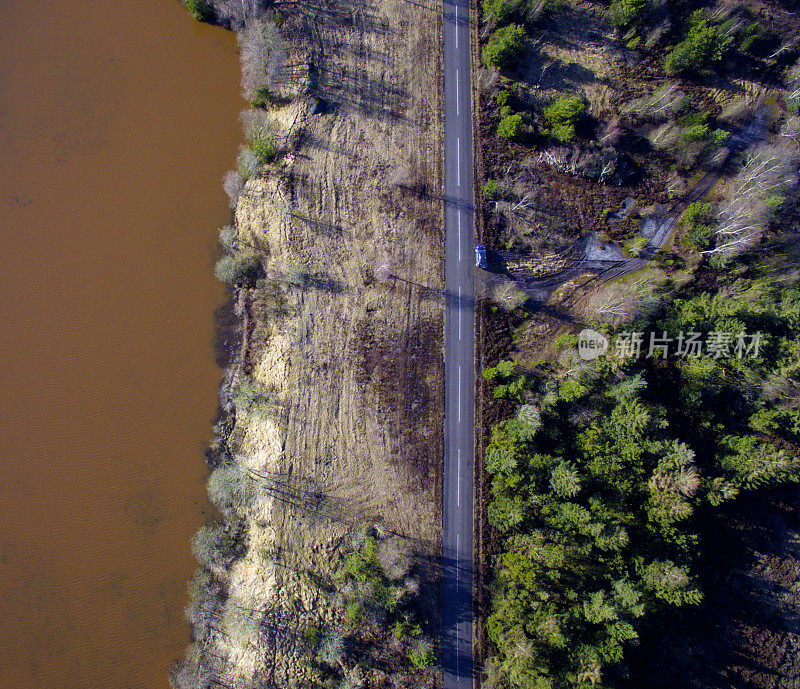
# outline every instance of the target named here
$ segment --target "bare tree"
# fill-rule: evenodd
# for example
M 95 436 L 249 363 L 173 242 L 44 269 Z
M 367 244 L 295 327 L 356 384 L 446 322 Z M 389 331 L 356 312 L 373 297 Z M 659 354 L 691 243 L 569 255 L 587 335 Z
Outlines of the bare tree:
M 244 180 L 238 171 L 231 170 L 226 173 L 223 178 L 223 188 L 229 199 L 229 206 L 231 209 L 235 209 L 239 198 L 243 190 L 244 184 Z
M 244 134 L 247 140 L 253 145 L 254 142 L 263 142 L 273 140 L 277 132 L 277 126 L 275 120 L 266 112 L 262 110 L 255 110 L 252 109 L 243 111 L 240 115 Z M 250 167 L 254 161 L 248 156 L 242 161 Z M 255 159 L 256 167 L 260 162 L 257 155 L 251 150 Z M 240 157 L 244 156 L 240 151 Z
M 241 465 L 232 463 L 223 465 L 214 470 L 209 477 L 207 484 L 208 495 L 211 502 L 224 513 L 240 511 L 247 511 L 255 497 L 256 492 L 253 478 Z
M 241 649 L 245 649 L 252 645 L 257 646 L 261 632 L 261 625 L 264 615 L 264 610 L 253 608 L 251 603 L 234 596 L 230 596 L 226 603 L 223 619 L 223 626 L 231 641 Z
M 656 312 L 659 305 L 659 299 L 654 290 L 654 282 L 650 277 L 618 283 L 609 283 L 602 289 L 594 293 L 588 301 L 585 311 L 586 318 L 592 322 L 599 323 L 608 323 L 614 325 L 632 321 L 637 315 L 649 316 Z
M 790 99 L 795 101 L 800 99 L 800 62 L 798 62 L 789 70 L 786 81 L 787 85 L 787 94 Z
M 667 150 L 674 149 L 680 139 L 681 131 L 679 126 L 672 122 L 666 122 L 651 132 L 648 136 L 651 144 L 658 150 Z
M 388 579 L 392 581 L 398 581 L 403 579 L 411 569 L 412 561 L 411 553 L 402 540 L 398 537 L 394 537 L 380 542 L 376 548 L 375 559 L 377 563 Z
M 758 243 L 767 227 L 786 190 L 796 183 L 794 155 L 789 151 L 775 146 L 764 145 L 752 150 L 744 166 L 734 179 L 728 201 L 720 205 L 717 212 L 718 228 L 715 233 L 716 246 L 701 253 L 735 255 Z
M 621 124 L 621 119 L 619 116 L 615 116 L 603 126 L 598 137 L 598 141 L 601 146 L 616 146 L 620 141 L 624 133 Z
M 261 87 L 272 88 L 279 69 L 285 62 L 285 51 L 276 25 L 262 16 L 249 22 L 246 26 L 238 35 L 242 75 L 242 85 L 244 93 L 247 98 L 252 98 Z
M 213 5 L 219 22 L 228 26 L 237 31 L 241 31 L 252 19 L 256 17 L 263 11 L 261 0 L 213 0 Z
M 236 166 L 238 174 L 245 180 L 249 179 L 256 175 L 259 167 L 259 161 L 257 156 L 248 146 L 241 146 L 240 151 L 237 157 Z
M 505 310 L 510 312 L 524 305 L 528 298 L 527 294 L 522 290 L 518 288 L 514 281 L 509 280 L 495 287 L 492 291 L 492 299 Z

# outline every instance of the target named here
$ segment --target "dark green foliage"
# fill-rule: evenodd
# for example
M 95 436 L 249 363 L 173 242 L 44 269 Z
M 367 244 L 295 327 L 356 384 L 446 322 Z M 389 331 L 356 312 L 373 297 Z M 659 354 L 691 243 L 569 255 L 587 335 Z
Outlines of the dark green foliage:
M 524 372 L 520 372 L 516 364 L 512 361 L 500 361 L 496 367 L 483 370 L 483 376 L 486 380 L 494 383 L 493 390 L 493 395 L 496 399 L 506 397 L 520 401 L 525 391 L 529 387 L 530 381 L 529 377 Z
M 215 273 L 218 279 L 227 284 L 236 287 L 252 287 L 255 283 L 259 272 L 260 264 L 257 253 L 249 250 L 244 250 L 239 252 L 223 256 L 215 265 Z
M 734 37 L 730 32 L 730 21 L 720 24 L 704 19 L 702 10 L 698 10 L 693 13 L 686 38 L 672 49 L 665 59 L 664 67 L 667 74 L 674 75 L 706 66 L 720 63 L 728 54 L 734 46 Z
M 736 36 L 737 46 L 740 51 L 744 52 L 748 52 L 753 48 L 755 44 L 761 41 L 764 37 L 764 33 L 757 21 L 749 24 L 737 32 Z
M 257 139 L 251 142 L 250 147 L 259 160 L 260 164 L 267 164 L 273 161 L 276 155 L 277 151 L 274 141 L 270 139 Z
M 544 113 L 545 118 L 549 124 L 549 128 L 544 131 L 545 134 L 563 143 L 571 142 L 575 138 L 576 126 L 585 113 L 586 107 L 582 98 L 578 95 L 569 97 L 561 97 L 545 108 Z
M 704 248 L 708 246 L 715 230 L 711 204 L 706 202 L 693 202 L 687 208 L 681 220 L 682 233 L 679 242 L 686 248 Z
M 501 24 L 508 22 L 523 4 L 524 0 L 484 0 L 483 5 L 483 14 L 485 19 Z
M 215 12 L 213 6 L 205 0 L 185 0 L 185 6 L 195 19 L 207 22 L 215 19 Z
M 507 69 L 512 68 L 521 55 L 526 35 L 524 28 L 517 24 L 512 24 L 496 30 L 490 37 L 483 50 L 483 62 L 488 67 L 495 67 L 501 69 Z
M 255 108 L 259 108 L 269 106 L 276 102 L 276 96 L 268 86 L 262 85 L 256 89 L 255 93 L 249 104 Z
M 720 465 L 730 474 L 732 483 L 745 489 L 761 487 L 782 483 L 788 480 L 797 480 L 798 472 L 798 458 L 791 456 L 784 450 L 778 450 L 773 445 L 754 436 L 726 436 L 721 443 Z
M 510 97 L 511 93 L 507 90 L 499 90 L 495 96 L 495 101 L 498 106 L 505 106 L 509 104 Z
M 612 23 L 619 27 L 626 28 L 640 23 L 647 9 L 647 0 L 612 0 L 610 7 L 610 15 Z
M 542 373 L 526 373 L 512 362 L 503 362 L 483 373 L 497 387 L 526 376 L 524 390 L 548 394 L 552 401 L 541 405 L 542 430 L 532 434 L 520 428 L 520 413 L 493 426 L 484 464 L 492 477 L 487 519 L 504 540 L 494 565 L 495 577 L 487 630 L 496 652 L 492 662 L 503 687 L 547 687 L 561 689 L 602 681 L 605 687 L 620 685 L 617 668 L 629 645 L 636 643 L 641 618 L 648 616 L 652 626 L 667 607 L 697 605 L 704 597 L 695 575 L 702 536 L 698 519 L 742 491 L 800 479 L 800 459 L 786 444 L 797 441 L 800 416 L 794 409 L 775 407 L 761 391 L 779 377 L 789 377 L 792 386 L 800 385 L 800 350 L 795 333 L 800 321 L 800 289 L 775 287 L 771 280 L 739 279 L 723 295 L 715 291 L 672 302 L 662 321 L 651 325 L 653 331 L 714 333 L 763 330 L 763 341 L 759 357 L 735 356 L 720 358 L 683 358 L 672 353 L 659 367 L 674 372 L 661 379 L 644 358 L 621 366 L 608 357 L 599 357 L 593 370 L 559 381 Z M 698 203 L 687 214 L 692 224 L 702 224 L 710 209 Z M 575 415 L 584 406 L 595 415 Z
M 485 199 L 490 201 L 495 199 L 497 197 L 498 189 L 498 185 L 496 181 L 489 178 L 482 188 L 482 194 Z
M 523 134 L 523 127 L 522 116 L 519 114 L 514 114 L 503 118 L 498 125 L 497 133 L 500 138 L 506 140 L 519 140 Z

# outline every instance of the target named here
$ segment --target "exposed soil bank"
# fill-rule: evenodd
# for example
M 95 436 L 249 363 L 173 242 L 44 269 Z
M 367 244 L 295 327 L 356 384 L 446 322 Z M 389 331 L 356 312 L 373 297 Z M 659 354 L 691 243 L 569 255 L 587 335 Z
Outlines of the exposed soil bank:
M 0 607 L 4 614 L 0 671 L 0 688 L 167 687 L 169 665 L 186 644 L 185 583 L 194 567 L 188 544 L 205 504 L 203 448 L 215 410 L 219 373 L 214 364 L 212 307 L 225 297 L 211 270 L 216 227 L 229 217 L 219 179 L 235 158 L 239 135 L 239 67 L 234 36 L 225 30 L 197 24 L 175 0 L 87 0 L 62 9 L 33 3 L 5 3 L 0 36 L 0 132 L 4 177 L 0 203 L 4 242 L 2 257 L 2 417 L 5 425 L 0 513 Z

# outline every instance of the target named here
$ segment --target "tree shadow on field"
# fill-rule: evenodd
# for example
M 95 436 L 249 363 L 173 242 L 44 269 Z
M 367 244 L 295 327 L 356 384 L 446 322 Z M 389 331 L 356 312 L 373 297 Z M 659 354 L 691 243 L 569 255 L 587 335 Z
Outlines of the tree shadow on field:
M 329 237 L 341 237 L 343 233 L 342 227 L 337 224 L 318 220 L 295 213 L 292 213 L 292 218 L 296 219 L 317 233 Z
M 303 146 L 320 151 L 324 151 L 347 159 L 351 161 L 355 161 L 359 159 L 360 155 L 353 150 L 342 145 L 334 145 L 330 139 L 318 137 L 307 130 L 303 135 L 302 142 Z
M 368 115 L 388 117 L 393 120 L 405 120 L 405 104 L 408 100 L 408 93 L 405 89 L 392 86 L 370 75 L 364 67 L 351 72 L 343 68 L 336 69 L 320 66 L 318 90 L 321 97 L 334 103 L 346 105 L 357 109 Z
M 378 519 L 377 498 L 366 500 L 362 498 L 355 501 L 351 497 L 343 498 L 338 495 L 355 495 L 363 491 L 363 487 L 359 490 L 360 485 L 353 481 L 349 486 L 345 481 L 333 486 L 321 486 L 315 479 L 305 476 L 300 478 L 293 476 L 291 472 L 277 472 L 263 473 L 248 468 L 248 473 L 256 480 L 260 488 L 272 497 L 287 506 L 322 520 L 350 525 Z
M 593 71 L 577 63 L 565 63 L 558 59 L 553 60 L 546 57 L 535 56 L 528 60 L 523 75 L 524 80 L 531 84 L 537 84 L 543 91 L 557 91 L 567 94 L 575 89 L 575 85 L 586 85 L 596 83 L 598 79 Z
M 367 0 L 337 0 L 333 1 L 293 0 L 277 0 L 273 5 L 274 9 L 286 12 L 295 17 L 300 17 L 304 20 L 302 29 L 310 31 L 308 24 L 312 21 L 316 24 L 331 24 L 335 27 L 354 28 L 364 33 L 376 33 L 385 34 L 393 32 L 387 20 L 378 15 L 378 9 L 376 4 Z

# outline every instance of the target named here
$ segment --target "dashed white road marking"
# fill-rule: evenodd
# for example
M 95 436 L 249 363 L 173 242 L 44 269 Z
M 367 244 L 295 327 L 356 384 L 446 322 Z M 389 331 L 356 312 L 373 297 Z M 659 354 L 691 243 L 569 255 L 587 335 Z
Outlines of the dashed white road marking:
M 460 137 L 457 137 L 457 186 L 459 187 L 461 186 L 460 181 Z
M 458 291 L 458 323 L 459 341 L 462 340 L 462 311 L 461 307 L 462 303 L 461 290 L 461 286 L 459 286 Z
M 458 5 L 456 5 L 455 8 L 455 46 L 457 50 L 459 46 L 458 31 Z
M 458 371 L 458 423 L 461 423 L 461 367 L 459 364 Z
M 461 219 L 460 210 L 457 210 L 458 235 L 458 260 L 459 264 L 462 260 L 461 251 Z
M 455 93 L 456 115 L 458 118 L 459 114 L 459 71 L 460 70 L 456 69 L 455 74 Z
M 460 448 L 457 451 L 457 507 L 460 507 L 460 471 L 461 467 L 460 456 Z

